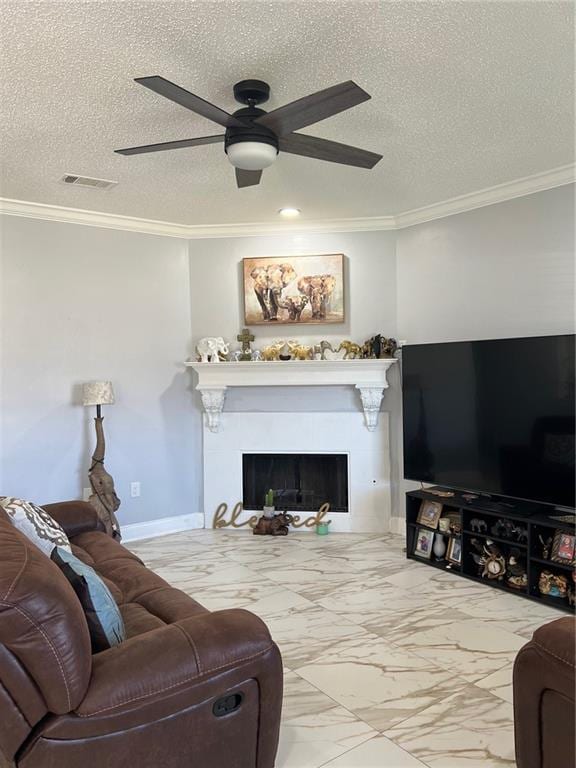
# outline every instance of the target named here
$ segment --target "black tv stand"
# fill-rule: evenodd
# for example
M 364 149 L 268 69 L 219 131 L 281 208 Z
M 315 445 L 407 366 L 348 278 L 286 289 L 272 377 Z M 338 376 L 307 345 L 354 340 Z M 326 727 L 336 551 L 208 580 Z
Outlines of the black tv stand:
M 440 488 L 429 488 L 406 493 L 406 557 L 433 567 L 448 570 L 463 577 L 572 613 L 576 608 L 567 597 L 557 597 L 540 592 L 540 578 L 543 571 L 551 574 L 552 578 L 566 578 L 569 591 L 574 589 L 573 573 L 576 569 L 576 564 L 568 562 L 551 561 L 552 545 L 544 552 L 544 543 L 553 540 L 557 530 L 576 536 L 575 524 L 566 519 L 575 511 L 563 509 L 558 511 L 550 506 L 520 501 L 514 504 L 478 495 L 476 499 L 464 499 L 469 494 L 445 489 L 454 495 L 442 496 L 435 494 L 434 490 L 445 491 Z M 448 561 L 447 554 L 437 559 L 432 552 L 429 559 L 415 553 L 417 542 L 426 531 L 440 533 L 439 527 L 417 521 L 422 501 L 438 502 L 442 507 L 442 516 L 450 516 L 459 531 L 444 535 L 444 541 L 447 546 L 451 537 L 460 545 L 461 559 L 460 563 Z M 527 583 L 522 587 L 511 587 L 507 577 L 491 579 L 480 576 L 478 564 L 473 556 L 478 554 L 475 544 L 480 546 L 491 541 L 498 549 L 507 564 L 512 549 L 518 550 L 526 566 Z

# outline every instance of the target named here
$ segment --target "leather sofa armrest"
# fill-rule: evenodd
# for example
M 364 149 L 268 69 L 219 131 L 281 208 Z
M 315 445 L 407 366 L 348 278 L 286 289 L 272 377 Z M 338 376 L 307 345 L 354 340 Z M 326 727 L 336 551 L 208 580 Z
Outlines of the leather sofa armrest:
M 576 656 L 576 623 L 572 617 L 564 617 L 551 622 L 540 627 L 534 633 L 532 641 L 543 655 L 566 666 L 566 672 L 571 675 L 573 681 Z
M 63 528 L 70 539 L 80 534 L 93 531 L 105 531 L 104 525 L 99 519 L 95 509 L 87 502 L 76 500 L 43 505 L 43 507 Z
M 535 632 L 532 639 L 519 650 L 514 663 L 513 678 L 516 760 L 519 768 L 540 768 L 542 745 L 542 714 L 543 696 L 545 692 L 554 692 L 565 700 L 574 702 L 576 621 L 572 618 L 567 617 L 556 620 L 541 627 Z M 560 765 L 562 760 L 554 764 Z
M 132 638 L 117 646 L 94 656 L 91 682 L 86 696 L 74 714 L 80 717 L 87 718 L 118 714 L 170 696 L 200 684 L 235 667 L 254 663 L 276 649 L 266 626 L 257 616 L 241 609 L 232 609 L 194 616 Z

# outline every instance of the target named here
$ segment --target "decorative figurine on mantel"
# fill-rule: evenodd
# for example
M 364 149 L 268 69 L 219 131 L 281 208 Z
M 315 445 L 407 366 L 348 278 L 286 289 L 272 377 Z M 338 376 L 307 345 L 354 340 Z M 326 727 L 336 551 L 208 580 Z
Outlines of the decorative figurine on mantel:
M 248 328 L 243 328 L 242 333 L 237 336 L 237 341 L 241 342 L 242 348 L 239 358 L 240 361 L 250 361 L 254 358 L 252 357 L 251 342 L 255 341 L 255 336 L 251 334 Z
M 392 338 L 388 338 L 380 334 L 378 334 L 367 340 L 362 347 L 362 357 L 370 359 L 380 359 L 393 357 L 398 347 L 396 340 Z
M 223 337 L 204 337 L 196 344 L 196 349 L 202 363 L 218 363 L 226 359 L 229 353 L 229 345 L 224 341 Z

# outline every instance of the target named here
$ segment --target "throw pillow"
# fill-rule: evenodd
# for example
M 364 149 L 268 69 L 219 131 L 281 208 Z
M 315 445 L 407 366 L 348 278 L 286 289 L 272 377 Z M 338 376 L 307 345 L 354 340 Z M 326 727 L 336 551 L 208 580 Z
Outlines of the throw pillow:
M 34 503 L 13 497 L 0 497 L 0 505 L 7 514 L 12 524 L 44 553 L 49 557 L 56 546 L 71 551 L 69 540 L 64 530 L 44 509 Z
M 121 643 L 126 636 L 123 620 L 118 607 L 108 588 L 94 569 L 85 564 L 69 551 L 59 547 L 55 547 L 50 558 L 59 567 L 70 583 L 82 605 L 86 617 L 91 639 L 93 652 L 97 653 Z

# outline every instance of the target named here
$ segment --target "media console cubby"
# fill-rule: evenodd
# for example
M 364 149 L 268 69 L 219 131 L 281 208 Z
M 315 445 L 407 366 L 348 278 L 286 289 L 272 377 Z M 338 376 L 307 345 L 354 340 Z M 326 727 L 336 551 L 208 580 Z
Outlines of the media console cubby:
M 482 496 L 467 502 L 462 493 L 456 492 L 451 497 L 442 497 L 432 493 L 427 489 L 406 493 L 406 558 L 485 584 L 502 591 L 517 595 L 572 613 L 576 610 L 567 597 L 554 597 L 540 593 L 539 582 L 541 571 L 547 571 L 554 576 L 567 577 L 569 590 L 574 590 L 573 574 L 576 569 L 574 564 L 555 562 L 549 559 L 552 552 L 552 542 L 549 546 L 548 559 L 543 556 L 543 550 L 547 541 L 553 542 L 556 531 L 561 531 L 571 535 L 576 535 L 574 523 L 552 519 L 551 515 L 562 516 L 562 512 L 555 512 L 553 508 L 521 502 L 513 504 L 496 502 Z M 459 540 L 461 547 L 461 560 L 459 564 L 448 561 L 445 554 L 440 560 L 432 552 L 430 559 L 414 554 L 417 541 L 418 529 L 440 533 L 438 526 L 433 527 L 417 521 L 422 501 L 434 502 L 442 505 L 442 517 L 450 516 L 460 529 L 460 533 L 444 533 L 444 541 L 447 547 L 451 537 Z M 510 550 L 517 549 L 526 562 L 527 584 L 523 589 L 509 586 L 506 580 L 491 579 L 478 574 L 478 566 L 472 555 L 477 553 L 472 543 L 473 538 L 480 543 L 489 539 L 499 548 L 507 563 Z M 506 527 L 515 529 L 511 539 L 508 530 L 503 530 L 500 536 L 491 532 L 498 520 L 504 521 Z M 520 533 L 520 540 L 514 540 Z M 472 523 L 479 520 L 480 525 Z

